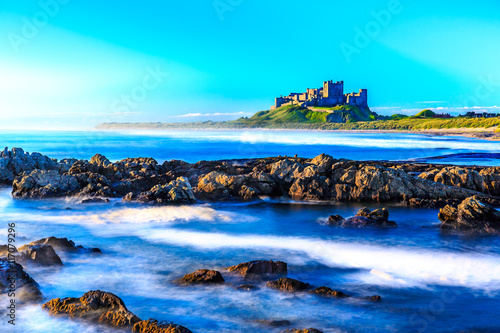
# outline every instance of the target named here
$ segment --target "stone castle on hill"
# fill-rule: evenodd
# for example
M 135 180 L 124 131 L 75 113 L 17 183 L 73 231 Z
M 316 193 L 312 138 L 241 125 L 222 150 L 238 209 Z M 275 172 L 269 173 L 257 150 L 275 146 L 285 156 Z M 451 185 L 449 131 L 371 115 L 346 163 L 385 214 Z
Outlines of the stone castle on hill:
M 288 105 L 299 105 L 303 107 L 313 106 L 330 107 L 341 105 L 352 105 L 368 107 L 367 98 L 367 89 L 360 89 L 358 93 L 354 93 L 344 94 L 344 82 L 342 81 L 334 82 L 331 80 L 323 82 L 323 87 L 316 89 L 307 89 L 307 91 L 303 93 L 292 93 L 288 96 L 275 98 L 275 105 L 271 106 L 271 110 Z

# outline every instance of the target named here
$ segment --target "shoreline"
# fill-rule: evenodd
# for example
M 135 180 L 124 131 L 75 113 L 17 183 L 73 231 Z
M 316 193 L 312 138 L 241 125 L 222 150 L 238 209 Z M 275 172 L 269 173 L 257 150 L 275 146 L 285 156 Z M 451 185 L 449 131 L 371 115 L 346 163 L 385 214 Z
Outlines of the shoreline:
M 98 126 L 92 130 L 107 131 L 112 131 L 116 132 L 125 131 L 131 132 L 136 131 L 150 131 L 154 132 L 169 131 L 273 131 L 292 132 L 297 131 L 304 132 L 319 132 L 342 133 L 397 133 L 416 134 L 436 136 L 460 136 L 464 137 L 489 140 L 490 141 L 500 141 L 500 132 L 497 132 L 498 127 L 486 128 L 461 128 L 439 129 L 413 130 L 381 129 L 320 129 L 298 128 L 268 128 L 264 127 L 252 128 L 242 128 L 238 127 L 232 128 L 214 128 L 200 127 L 184 128 L 180 126 L 171 128 L 132 128 L 116 128 L 110 127 L 98 128 Z

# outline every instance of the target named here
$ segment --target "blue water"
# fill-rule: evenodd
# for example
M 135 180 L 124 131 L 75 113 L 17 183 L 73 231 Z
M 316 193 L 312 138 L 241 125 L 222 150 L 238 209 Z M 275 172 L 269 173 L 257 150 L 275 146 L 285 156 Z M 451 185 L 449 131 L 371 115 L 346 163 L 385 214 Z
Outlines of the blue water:
M 0 146 L 21 147 L 30 152 L 37 151 L 58 159 L 70 157 L 88 159 L 96 153 L 103 154 L 111 160 L 117 160 L 132 156 L 153 157 L 160 162 L 171 159 L 180 159 L 190 162 L 202 160 L 263 157 L 283 155 L 293 156 L 297 154 L 301 157 L 313 157 L 325 152 L 337 158 L 345 158 L 357 160 L 397 160 L 420 159 L 445 155 L 468 153 L 500 153 L 500 142 L 454 136 L 450 137 L 400 133 L 374 133 L 286 131 L 245 130 L 237 131 L 201 131 L 109 132 L 104 131 L 82 132 L 31 132 L 5 131 L 0 133 Z M 458 156 L 432 161 L 436 163 L 447 163 L 500 165 L 500 159 L 489 156 L 484 158 L 476 155 L 474 160 Z
M 386 205 L 399 227 L 385 230 L 368 229 L 352 230 L 326 226 L 323 222 L 333 213 L 351 217 L 362 206 L 358 204 L 317 203 L 271 200 L 264 200 L 247 203 L 220 203 L 207 205 L 153 207 L 114 200 L 109 204 L 81 205 L 74 199 L 31 201 L 13 201 L 8 187 L 0 190 L 0 216 L 3 224 L 14 221 L 18 227 L 18 242 L 22 244 L 48 236 L 67 237 L 84 246 L 102 248 L 103 256 L 61 255 L 65 267 L 56 270 L 29 267 L 28 271 L 38 282 L 47 299 L 81 295 L 89 290 L 98 289 L 113 292 L 122 298 L 130 310 L 143 319 L 151 318 L 172 321 L 197 332 L 279 332 L 283 329 L 257 325 L 256 320 L 288 320 L 297 328 L 315 327 L 325 332 L 500 332 L 500 240 L 498 236 L 471 236 L 443 234 L 438 229 L 437 209 L 412 209 L 395 205 Z M 494 153 L 498 143 L 457 137 L 450 138 L 392 134 L 388 135 L 296 132 L 273 132 L 261 138 L 261 132 L 183 132 L 136 134 L 99 133 L 94 141 L 84 139 L 85 133 L 62 133 L 0 134 L 0 141 L 5 146 L 20 146 L 30 151 L 40 151 L 56 158 L 71 157 L 89 158 L 95 153 L 102 153 L 113 160 L 134 156 L 152 156 L 160 161 L 173 158 L 188 160 L 284 155 L 314 156 L 322 152 L 345 158 L 399 160 L 460 153 Z M 230 285 L 215 287 L 178 287 L 172 281 L 199 268 L 219 269 L 229 283 L 237 285 L 243 282 L 223 271 L 225 267 L 254 259 L 284 260 L 289 263 L 289 276 L 319 286 L 325 285 L 354 296 L 382 295 L 383 303 L 371 303 L 355 297 L 348 299 L 325 299 L 305 294 L 288 294 L 268 289 L 260 283 L 259 290 L 252 292 L 237 291 Z M 50 317 L 36 305 L 20 309 L 17 332 L 112 332 L 96 326 Z M 2 319 L 0 330 L 10 332 Z M 0 237 L 7 238 L 7 230 L 0 230 Z

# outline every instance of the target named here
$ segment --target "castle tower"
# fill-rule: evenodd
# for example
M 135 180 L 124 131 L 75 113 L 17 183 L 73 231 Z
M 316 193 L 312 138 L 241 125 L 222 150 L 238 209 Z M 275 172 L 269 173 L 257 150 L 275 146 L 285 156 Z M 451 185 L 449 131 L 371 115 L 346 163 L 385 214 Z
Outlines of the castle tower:
M 329 80 L 331 81 L 325 81 L 323 84 L 323 98 L 338 98 L 344 95 L 344 82 L 342 81 L 338 81 L 334 83 L 333 80 Z

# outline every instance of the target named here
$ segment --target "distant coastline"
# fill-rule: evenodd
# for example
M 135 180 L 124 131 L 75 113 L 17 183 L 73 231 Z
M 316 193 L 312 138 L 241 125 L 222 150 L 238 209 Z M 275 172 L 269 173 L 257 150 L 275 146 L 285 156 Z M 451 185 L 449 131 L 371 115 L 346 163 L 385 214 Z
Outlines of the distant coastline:
M 251 124 L 238 123 L 238 121 L 221 121 L 217 122 L 211 121 L 196 122 L 174 123 L 148 122 L 146 123 L 103 123 L 94 127 L 99 130 L 114 130 L 118 131 L 149 130 L 154 131 L 177 130 L 294 130 L 327 131 L 370 133 L 376 132 L 383 133 L 408 133 L 447 136 L 462 136 L 480 138 L 492 140 L 500 140 L 500 117 L 496 118 L 482 119 L 469 119 L 465 118 L 445 119 L 413 119 L 409 120 L 405 123 L 401 120 L 385 120 L 366 122 L 344 123 L 318 123 L 314 124 L 304 123 L 260 124 Z M 457 123 L 452 123 L 458 119 L 461 120 Z

